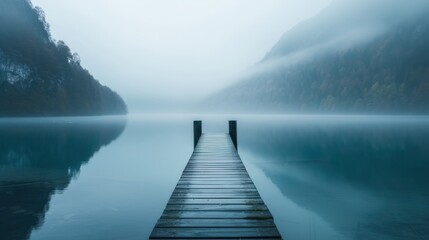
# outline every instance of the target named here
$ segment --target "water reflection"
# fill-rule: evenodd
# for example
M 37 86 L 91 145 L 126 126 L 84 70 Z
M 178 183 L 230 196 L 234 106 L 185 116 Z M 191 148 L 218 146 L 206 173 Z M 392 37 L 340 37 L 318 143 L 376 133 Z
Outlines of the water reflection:
M 103 124 L 100 124 L 100 119 L 94 118 L 60 118 L 56 119 L 1 120 L 0 125 L 0 239 L 28 239 L 33 229 L 40 227 L 43 223 L 45 214 L 49 208 L 50 199 L 53 194 L 66 189 L 72 178 L 77 176 L 82 165 L 88 162 L 91 158 L 100 148 L 109 144 L 121 134 L 125 127 L 126 122 L 119 118 L 113 118 L 109 120 L 103 119 Z
M 192 119 L 203 119 L 204 132 L 227 132 L 227 120 L 238 119 L 238 137 L 240 154 L 261 195 L 275 218 L 278 227 L 285 239 L 324 239 L 328 240 L 359 239 L 429 239 L 429 120 L 420 118 L 390 118 L 293 116 L 173 116 L 147 116 L 128 119 L 126 129 L 119 139 L 95 155 L 101 147 L 107 145 L 122 133 L 125 123 L 120 121 L 105 119 L 56 120 L 0 121 L 0 239 L 143 239 L 147 238 L 163 210 L 192 152 Z M 83 172 L 79 168 L 91 159 Z M 79 174 L 79 179 L 70 183 Z M 54 194 L 67 189 L 63 194 Z
M 429 145 L 429 125 L 424 123 L 396 122 L 340 122 L 330 121 L 329 123 L 271 122 L 267 124 L 259 124 L 255 122 L 244 124 L 240 133 L 242 154 L 243 159 L 250 158 L 276 186 L 284 196 L 303 208 L 319 216 L 340 234 L 335 238 L 314 234 L 310 239 L 421 239 L 429 237 Z M 273 209 L 275 217 L 283 218 L 294 209 Z M 290 226 L 279 226 L 286 236 L 297 235 Z M 288 216 L 287 219 L 292 221 L 295 216 Z M 311 221 L 302 224 L 312 225 Z M 277 201 L 268 198 L 268 202 Z M 252 158 L 252 154 L 257 156 Z

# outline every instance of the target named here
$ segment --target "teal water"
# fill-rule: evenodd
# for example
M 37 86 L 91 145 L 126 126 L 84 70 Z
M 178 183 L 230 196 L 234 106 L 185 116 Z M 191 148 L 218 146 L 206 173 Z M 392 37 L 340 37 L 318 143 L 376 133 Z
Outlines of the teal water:
M 269 208 L 284 239 L 351 239 L 429 239 L 429 139 L 429 117 L 353 116 L 305 116 L 301 115 L 241 116 L 152 115 L 147 116 L 84 118 L 56 118 L 0 119 L 0 239 L 146 239 L 163 210 L 192 152 L 192 119 L 202 119 L 204 132 L 226 132 L 228 119 L 238 119 L 239 153 L 262 197 Z

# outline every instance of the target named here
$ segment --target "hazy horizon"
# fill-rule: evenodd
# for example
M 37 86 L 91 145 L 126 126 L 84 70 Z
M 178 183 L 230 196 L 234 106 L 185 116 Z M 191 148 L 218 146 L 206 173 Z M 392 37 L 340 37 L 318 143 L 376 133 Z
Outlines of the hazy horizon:
M 131 111 L 135 111 L 183 105 L 202 98 L 239 80 L 238 76 L 262 59 L 285 32 L 300 22 L 315 15 L 331 2 L 331 0 L 284 1 L 280 0 L 260 1 L 217 1 L 212 0 L 206 1 L 189 0 L 181 1 L 139 1 L 135 0 L 117 1 L 101 1 L 65 0 L 60 2 L 48 0 L 32 0 L 33 4 L 44 9 L 53 39 L 65 41 L 72 51 L 79 54 L 83 65 L 97 80 L 115 90 L 125 99 Z

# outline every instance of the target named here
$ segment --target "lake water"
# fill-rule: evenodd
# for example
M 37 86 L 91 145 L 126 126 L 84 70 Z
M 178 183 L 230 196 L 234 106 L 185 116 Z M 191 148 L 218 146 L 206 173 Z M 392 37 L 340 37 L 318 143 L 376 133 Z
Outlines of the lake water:
M 160 216 L 193 150 L 192 120 L 203 119 L 203 132 L 227 132 L 227 120 L 238 119 L 238 146 L 240 155 L 261 195 L 269 208 L 284 239 L 322 240 L 391 239 L 429 239 L 429 117 L 349 116 L 302 116 L 298 115 L 242 116 L 151 115 L 143 116 L 88 118 L 56 118 L 0 119 L 0 239 L 32 239 L 37 240 L 72 239 L 146 239 Z

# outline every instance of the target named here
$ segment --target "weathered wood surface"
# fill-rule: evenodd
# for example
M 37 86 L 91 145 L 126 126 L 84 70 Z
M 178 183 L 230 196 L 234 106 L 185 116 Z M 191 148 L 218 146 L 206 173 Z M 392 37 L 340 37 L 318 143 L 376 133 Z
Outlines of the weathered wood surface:
M 149 239 L 244 239 L 249 238 L 258 239 L 282 239 L 276 227 L 271 214 L 261 198 L 238 154 L 229 134 L 202 134 L 188 163 L 161 217 L 158 221 L 151 234 Z

